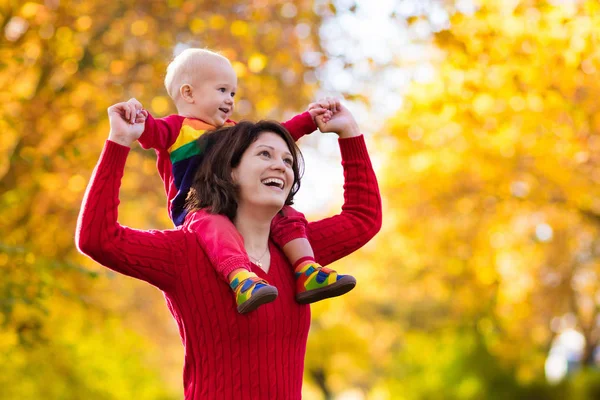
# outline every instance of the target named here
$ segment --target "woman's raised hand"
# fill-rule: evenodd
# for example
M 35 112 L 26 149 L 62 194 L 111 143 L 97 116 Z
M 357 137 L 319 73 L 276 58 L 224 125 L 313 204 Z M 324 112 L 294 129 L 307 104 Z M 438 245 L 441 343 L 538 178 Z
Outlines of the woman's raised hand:
M 341 138 L 346 138 L 360 135 L 360 131 L 356 122 L 353 116 L 347 108 L 340 103 L 339 99 L 331 98 L 326 98 L 316 102 L 322 107 L 330 110 L 333 114 L 329 117 L 326 115 L 321 115 L 316 117 L 316 122 L 318 127 L 321 132 L 332 132 L 337 134 Z
M 112 105 L 108 108 L 108 112 L 110 127 L 109 140 L 125 146 L 129 146 L 141 136 L 144 130 L 145 122 L 147 115 L 146 111 L 142 109 L 141 103 L 134 99 L 131 99 L 127 102 L 123 102 Z

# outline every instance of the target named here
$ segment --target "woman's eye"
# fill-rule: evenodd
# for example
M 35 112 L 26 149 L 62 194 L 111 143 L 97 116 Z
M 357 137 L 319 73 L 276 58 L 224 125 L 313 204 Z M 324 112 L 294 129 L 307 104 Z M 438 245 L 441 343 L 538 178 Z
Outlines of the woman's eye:
M 264 150 L 260 152 L 259 155 L 267 157 L 270 157 L 270 153 L 268 151 Z
M 292 166 L 293 164 L 293 160 L 291 158 L 288 158 L 284 159 L 284 162 L 289 165 Z

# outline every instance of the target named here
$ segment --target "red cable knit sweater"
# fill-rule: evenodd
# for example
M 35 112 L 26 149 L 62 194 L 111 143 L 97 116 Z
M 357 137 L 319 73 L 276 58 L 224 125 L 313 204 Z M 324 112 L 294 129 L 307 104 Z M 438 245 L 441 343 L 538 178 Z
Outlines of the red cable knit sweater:
M 271 262 L 268 274 L 256 266 L 253 271 L 279 289 L 279 295 L 276 300 L 248 314 L 239 314 L 230 288 L 217 274 L 202 250 L 195 233 L 185 229 L 141 231 L 118 225 L 119 190 L 129 148 L 107 141 L 84 197 L 77 228 L 77 245 L 81 251 L 108 268 L 151 283 L 163 291 L 169 309 L 177 322 L 185 351 L 184 377 L 185 399 L 300 399 L 307 337 L 310 324 L 310 307 L 294 302 L 295 284 L 291 266 L 281 251 L 270 242 Z M 308 224 L 307 232 L 318 262 L 326 265 L 360 248 L 377 233 L 381 225 L 381 202 L 377 183 L 363 139 L 359 137 L 339 139 L 345 176 L 345 200 L 341 214 Z

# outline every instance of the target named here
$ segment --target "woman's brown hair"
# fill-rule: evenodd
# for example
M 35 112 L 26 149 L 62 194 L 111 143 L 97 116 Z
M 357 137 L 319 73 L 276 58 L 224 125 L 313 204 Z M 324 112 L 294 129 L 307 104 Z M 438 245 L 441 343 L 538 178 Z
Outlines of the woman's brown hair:
M 299 189 L 303 166 L 302 156 L 292 137 L 285 127 L 275 121 L 261 121 L 254 123 L 247 121 L 243 121 L 232 127 L 226 127 L 204 134 L 199 138 L 197 143 L 203 154 L 203 158 L 197 171 L 186 201 L 186 209 L 192 211 L 200 209 L 206 209 L 214 214 L 223 214 L 232 220 L 236 217 L 238 202 L 238 188 L 232 178 L 232 169 L 238 166 L 244 153 L 250 146 L 262 133 L 269 132 L 276 134 L 283 139 L 293 157 L 292 169 L 294 174 L 294 182 L 285 203 L 287 205 L 293 204 L 293 198 Z

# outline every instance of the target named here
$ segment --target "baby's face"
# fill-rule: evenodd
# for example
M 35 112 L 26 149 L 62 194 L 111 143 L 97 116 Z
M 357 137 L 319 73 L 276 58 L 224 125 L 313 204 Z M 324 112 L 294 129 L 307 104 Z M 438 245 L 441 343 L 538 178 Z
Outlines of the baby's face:
M 201 70 L 198 77 L 192 82 L 194 99 L 193 108 L 194 117 L 203 120 L 203 121 L 216 127 L 221 127 L 232 114 L 234 107 L 234 98 L 237 87 L 237 77 L 231 65 L 223 60 L 217 60 L 206 64 Z

